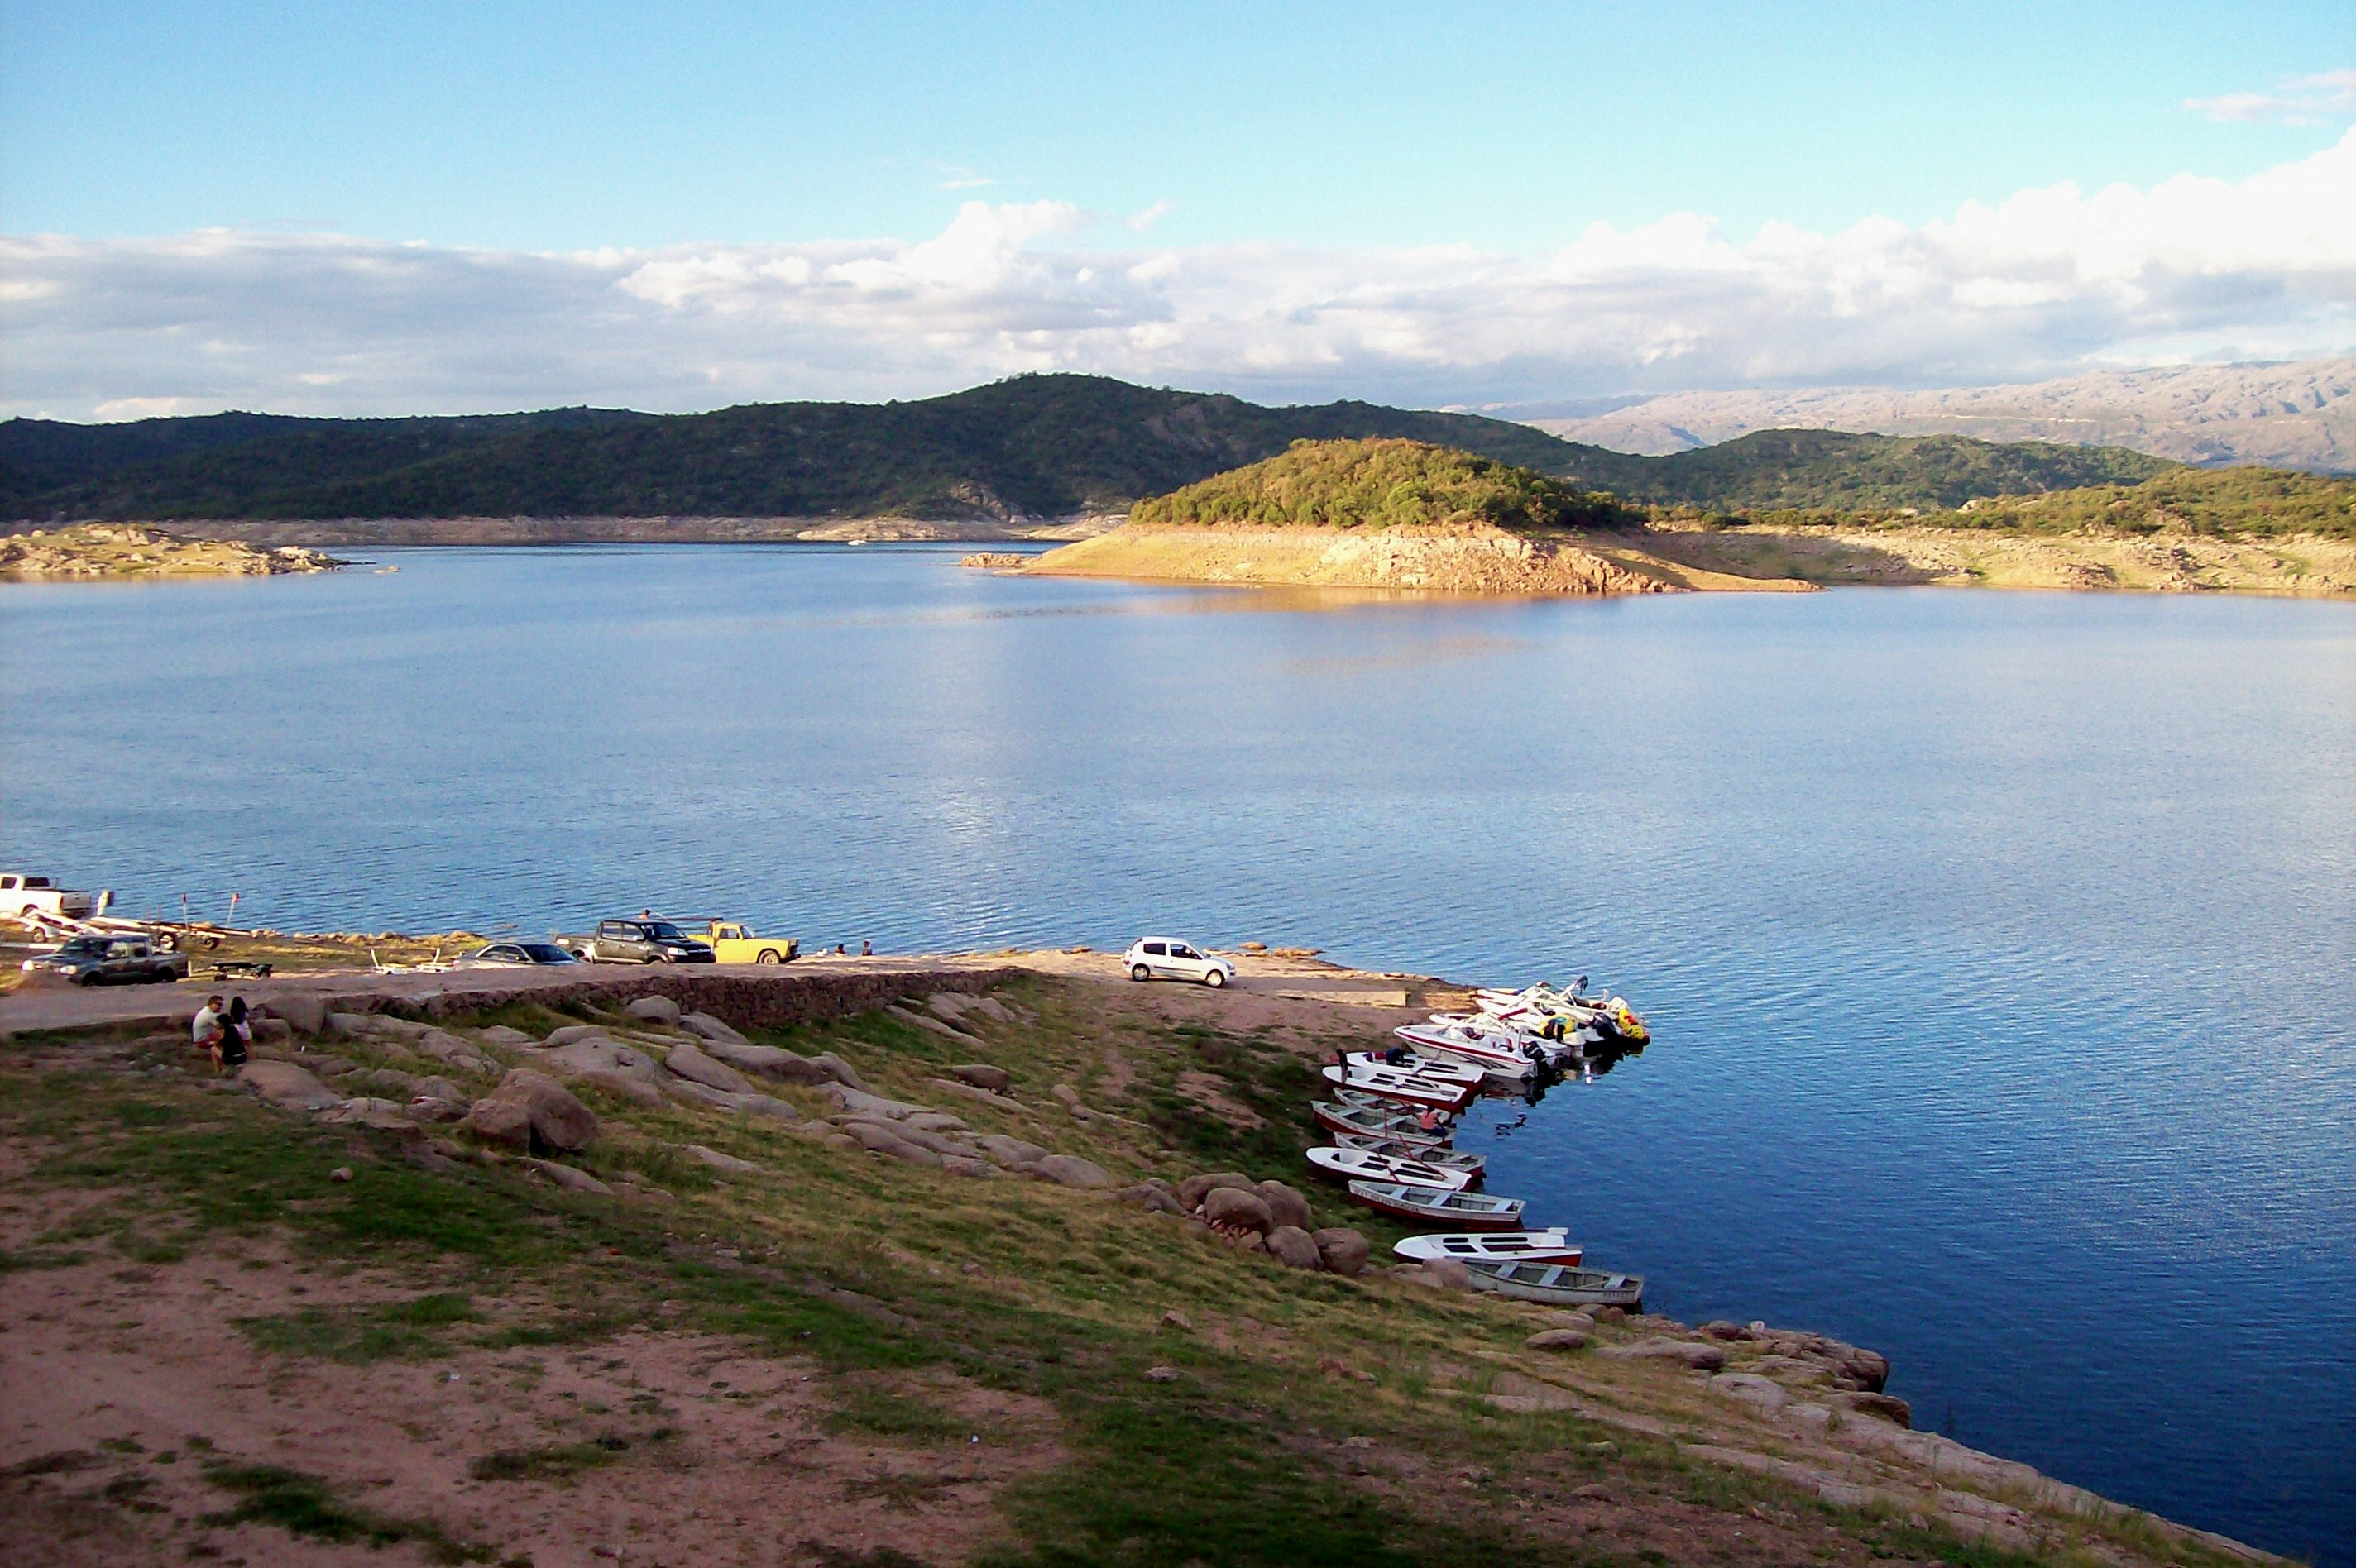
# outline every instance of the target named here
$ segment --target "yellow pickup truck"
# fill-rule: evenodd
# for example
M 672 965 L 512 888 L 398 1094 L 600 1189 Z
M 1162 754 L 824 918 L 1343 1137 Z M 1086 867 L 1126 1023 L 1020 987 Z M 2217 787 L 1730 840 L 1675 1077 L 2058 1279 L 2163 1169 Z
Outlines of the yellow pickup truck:
M 720 964 L 751 963 L 767 965 L 791 962 L 799 955 L 799 940 L 757 936 L 751 927 L 742 923 L 712 918 L 699 921 L 677 923 L 691 933 L 703 937 L 712 949 L 714 961 Z

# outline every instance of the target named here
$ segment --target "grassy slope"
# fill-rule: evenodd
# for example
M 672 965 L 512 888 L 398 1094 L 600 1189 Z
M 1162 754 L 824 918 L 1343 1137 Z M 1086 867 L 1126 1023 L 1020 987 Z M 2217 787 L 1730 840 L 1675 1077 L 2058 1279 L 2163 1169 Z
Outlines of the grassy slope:
M 1534 1313 L 1498 1301 L 1289 1272 L 1094 1194 L 908 1168 L 706 1112 L 596 1100 L 605 1129 L 580 1164 L 609 1179 L 635 1171 L 679 1194 L 676 1206 L 562 1193 L 503 1166 L 420 1168 L 380 1140 L 348 1187 L 324 1179 L 362 1145 L 328 1130 L 148 1074 L 146 1056 L 87 1069 L 31 1071 L 21 1041 L 0 1059 L 0 1120 L 16 1191 L 61 1216 L 0 1265 L 38 1271 L 97 1254 L 164 1264 L 239 1238 L 284 1237 L 312 1266 L 394 1270 L 419 1293 L 403 1305 L 299 1311 L 246 1325 L 258 1345 L 292 1361 L 436 1356 L 458 1345 L 593 1345 L 649 1324 L 731 1334 L 772 1355 L 816 1358 L 830 1376 L 841 1423 L 917 1447 L 949 1437 L 908 1379 L 935 1368 L 1053 1402 L 1068 1461 L 999 1499 L 1016 1542 L 987 1558 L 993 1564 L 1658 1563 L 1768 1554 L 1862 1565 L 1882 1556 L 1987 1566 L 2029 1561 L 1685 1457 L 1675 1442 L 1563 1413 L 1501 1414 L 1472 1397 L 1506 1368 L 1554 1375 L 1517 1349 Z M 1107 1004 L 1103 987 L 1038 979 L 1003 991 L 1036 1021 L 995 1030 L 988 1057 L 1012 1070 L 1035 1118 L 948 1101 L 926 1081 L 969 1051 L 878 1013 L 768 1037 L 799 1050 L 839 1049 L 884 1091 L 952 1104 L 974 1123 L 1087 1155 L 1120 1173 L 1230 1167 L 1296 1176 L 1309 1052 L 1333 1041 L 1246 1035 Z M 258 1518 L 349 1539 L 436 1539 L 433 1523 L 380 1519 L 334 1498 L 315 1477 L 225 1464 L 213 1479 Z M 555 1481 L 631 1456 L 609 1450 L 482 1456 L 478 1476 Z M 1671 1373 L 1586 1361 L 1585 1380 L 1617 1376 L 1629 1407 L 1676 1410 L 1695 1399 Z M 2203 1563 L 2208 1554 L 2133 1526 L 2078 1529 L 2141 1560 Z M 1203 1072 L 1269 1122 L 1245 1133 L 1200 1109 L 1179 1075 Z M 761 1163 L 762 1179 L 723 1181 L 674 1151 L 692 1139 Z M 1572 1488 L 1608 1482 L 1621 1524 L 1563 1522 Z M 1042 1091 L 1057 1081 L 1130 1119 L 1072 1124 Z M 399 1059 L 382 1043 L 337 1043 L 337 1052 L 370 1067 Z M 1320 1222 L 1365 1220 L 1316 1189 Z M 562 1019 L 520 1008 L 504 1019 L 537 1031 Z
M 458 419 L 321 421 L 239 414 L 87 427 L 20 420 L 0 423 L 0 508 L 13 517 L 213 518 L 686 515 L 974 517 L 1109 511 L 1281 452 L 1293 441 L 1392 436 L 1447 444 L 1637 501 L 1727 509 L 1769 506 L 1953 506 L 1976 496 L 2147 477 L 2163 464 L 2135 453 L 2102 449 L 1803 432 L 1762 432 L 1717 448 L 1649 459 L 1561 441 L 1529 427 L 1479 416 L 1389 408 L 1356 401 L 1270 409 L 1229 397 L 1145 389 L 1100 377 L 1023 377 L 939 398 L 883 405 L 780 402 L 675 417 L 584 410 Z

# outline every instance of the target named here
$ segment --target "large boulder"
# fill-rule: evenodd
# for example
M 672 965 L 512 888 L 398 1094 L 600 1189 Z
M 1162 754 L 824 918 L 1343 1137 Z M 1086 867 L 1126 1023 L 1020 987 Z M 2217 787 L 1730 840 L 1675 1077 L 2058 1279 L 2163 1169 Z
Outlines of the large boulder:
M 605 1038 L 605 1026 L 592 1024 L 580 1024 L 561 1027 L 550 1032 L 541 1043 L 548 1048 L 560 1048 L 580 1040 Z
M 1791 1402 L 1788 1392 L 1772 1379 L 1752 1373 L 1723 1372 L 1710 1377 L 1708 1386 L 1712 1392 L 1750 1405 L 1763 1413 L 1775 1413 Z
M 750 1043 L 745 1037 L 722 1020 L 705 1012 L 686 1013 L 678 1019 L 678 1026 L 705 1040 L 740 1045 Z
M 1371 1253 L 1371 1244 L 1361 1232 L 1353 1228 L 1329 1228 L 1312 1232 L 1312 1238 L 1318 1246 L 1324 1267 L 1329 1271 L 1342 1275 L 1355 1275 L 1365 1268 Z
M 520 1107 L 529 1124 L 530 1143 L 559 1152 L 577 1152 L 588 1147 L 597 1135 L 597 1116 L 555 1080 L 533 1070 L 519 1068 L 508 1072 L 494 1092 L 469 1113 L 468 1123 L 479 1131 L 485 1104 Z
M 481 1040 L 487 1044 L 509 1050 L 529 1049 L 537 1043 L 533 1038 L 520 1030 L 503 1025 L 494 1025 L 477 1031 Z
M 820 1053 L 809 1059 L 811 1063 L 833 1081 L 852 1089 L 865 1091 L 866 1085 L 853 1065 L 831 1051 Z
M 556 1049 L 531 1052 L 531 1066 L 565 1076 L 603 1072 L 626 1077 L 649 1085 L 657 1084 L 665 1076 L 661 1061 L 652 1051 L 636 1046 L 623 1045 L 599 1033 L 574 1039 Z
M 634 998 L 625 1006 L 624 1012 L 631 1018 L 666 1027 L 674 1027 L 679 1024 L 681 1015 L 680 1004 L 669 997 L 659 996 L 648 996 Z
M 752 1082 L 734 1068 L 715 1060 L 691 1043 L 682 1042 L 671 1049 L 665 1064 L 671 1073 L 724 1093 L 745 1093 L 753 1090 Z
M 1047 1157 L 1048 1151 L 1043 1147 L 1004 1135 L 991 1134 L 980 1136 L 975 1141 L 983 1151 L 1002 1164 L 1012 1167 L 1031 1165 Z
M 267 1103 L 283 1109 L 303 1112 L 318 1112 L 341 1104 L 345 1096 L 333 1092 L 305 1069 L 287 1061 L 251 1059 L 239 1074 L 239 1082 Z
M 1542 1330 L 1527 1337 L 1523 1343 L 1528 1349 L 1562 1352 L 1574 1351 L 1586 1349 L 1590 1342 L 1590 1335 L 1576 1328 L 1561 1328 Z
M 1112 1176 L 1092 1161 L 1075 1156 L 1051 1154 L 1031 1163 L 1025 1173 L 1068 1187 L 1089 1189 L 1108 1187 L 1112 1184 Z
M 432 1122 L 451 1122 L 462 1119 L 468 1113 L 469 1105 L 466 1093 L 446 1078 L 433 1076 L 416 1081 L 409 1085 L 407 1099 L 410 1113 L 421 1120 Z
M 1276 1226 L 1268 1204 L 1256 1191 L 1245 1187 L 1220 1187 L 1210 1189 L 1203 1199 L 1203 1214 L 1211 1224 L 1234 1229 L 1243 1229 L 1264 1234 Z
M 1238 1188 L 1256 1191 L 1255 1183 L 1242 1172 L 1213 1172 L 1186 1178 L 1178 1184 L 1177 1195 L 1181 1202 L 1191 1211 L 1202 1207 L 1209 1191 L 1218 1188 Z
M 520 1154 L 529 1150 L 532 1141 L 532 1121 L 530 1107 L 519 1102 L 486 1097 L 477 1103 L 459 1125 L 480 1142 Z
M 1307 1232 L 1314 1223 L 1310 1206 L 1304 1195 L 1280 1181 L 1270 1179 L 1257 1183 L 1256 1190 L 1268 1205 L 1278 1226 L 1290 1226 Z
M 1661 1338 L 1652 1338 L 1628 1344 L 1602 1348 L 1599 1354 L 1615 1359 L 1668 1360 L 1698 1371 L 1717 1372 L 1725 1367 L 1728 1358 L 1726 1351 L 1715 1345 Z
M 1161 1213 L 1183 1217 L 1185 1212 L 1173 1195 L 1158 1187 L 1141 1182 L 1113 1193 L 1115 1200 L 1151 1213 Z
M 1911 1405 L 1905 1401 L 1880 1392 L 1845 1391 L 1832 1393 L 1826 1401 L 1833 1409 L 1850 1414 L 1873 1417 L 1911 1430 Z
M 953 1067 L 950 1072 L 954 1077 L 970 1085 L 1002 1094 L 1011 1091 L 1013 1082 L 1012 1075 L 1004 1068 L 988 1064 L 969 1063 Z
M 1292 1224 L 1279 1224 L 1267 1232 L 1265 1245 L 1268 1253 L 1288 1266 L 1307 1270 L 1318 1270 L 1323 1263 L 1321 1250 L 1308 1232 Z
M 327 1031 L 328 1010 L 325 998 L 297 992 L 275 996 L 267 1006 L 268 1012 L 287 1023 L 294 1029 L 307 1036 L 316 1037 Z
M 659 1107 L 663 1103 L 663 1095 L 652 1083 L 615 1070 L 599 1068 L 578 1073 L 573 1082 L 584 1087 L 597 1089 L 649 1108 Z
M 1446 1289 L 1469 1292 L 1474 1288 L 1471 1272 L 1462 1261 L 1452 1258 L 1437 1258 L 1425 1261 L 1422 1266 L 1425 1273 L 1436 1285 Z
M 830 1081 L 821 1086 L 823 1092 L 844 1113 L 873 1115 L 893 1120 L 924 1113 L 930 1107 L 894 1100 Z

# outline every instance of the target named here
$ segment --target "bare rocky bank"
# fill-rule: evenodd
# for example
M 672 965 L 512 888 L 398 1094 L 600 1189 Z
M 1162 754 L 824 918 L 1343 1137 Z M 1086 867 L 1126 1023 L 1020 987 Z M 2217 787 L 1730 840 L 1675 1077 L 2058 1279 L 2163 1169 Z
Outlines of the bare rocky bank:
M 241 542 L 195 539 L 141 525 L 85 524 L 0 537 L 0 580 L 80 580 L 165 577 L 259 576 L 323 572 L 348 564 L 314 549 L 293 545 L 264 549 Z
M 1020 568 L 1027 572 L 1248 586 L 1390 590 L 1465 594 L 1568 596 L 1671 592 L 1803 592 L 1825 586 L 1897 585 L 2166 592 L 2224 592 L 2326 598 L 2356 596 L 2356 542 L 2309 536 L 2240 540 L 2195 536 L 2039 535 L 1938 528 L 1706 528 L 1665 526 L 1612 532 L 1528 534 L 1493 530 L 1426 532 L 1328 528 L 1176 527 L 1133 525 L 1049 551 Z M 973 564 L 1006 569 L 994 556 Z

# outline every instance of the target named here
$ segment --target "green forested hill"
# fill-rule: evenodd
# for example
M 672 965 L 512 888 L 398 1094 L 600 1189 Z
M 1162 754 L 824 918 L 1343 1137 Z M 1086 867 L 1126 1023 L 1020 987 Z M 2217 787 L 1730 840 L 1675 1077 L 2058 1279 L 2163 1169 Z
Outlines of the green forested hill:
M 1507 528 L 1609 528 L 1641 522 L 1644 515 L 1612 499 L 1519 466 L 1443 446 L 1404 439 L 1300 442 L 1280 454 L 1137 503 L 1130 521 L 1147 524 L 1367 528 L 1485 525 Z
M 1472 415 L 1411 411 L 1355 401 L 1271 409 L 1231 397 L 1146 389 L 1099 377 L 1025 377 L 911 403 L 766 403 L 678 417 L 580 409 L 453 419 L 321 420 L 238 414 L 87 427 L 22 419 L 0 423 L 0 509 L 10 520 L 637 516 L 1002 517 L 1112 510 L 1284 451 L 1293 441 L 1396 436 L 1451 446 L 1635 500 L 1714 508 L 1954 507 L 1981 496 L 2035 493 L 2090 483 L 2137 483 L 2171 465 L 2121 450 L 1799 432 L 1763 432 L 1719 447 L 1647 459 L 1561 441 L 1527 426 Z

